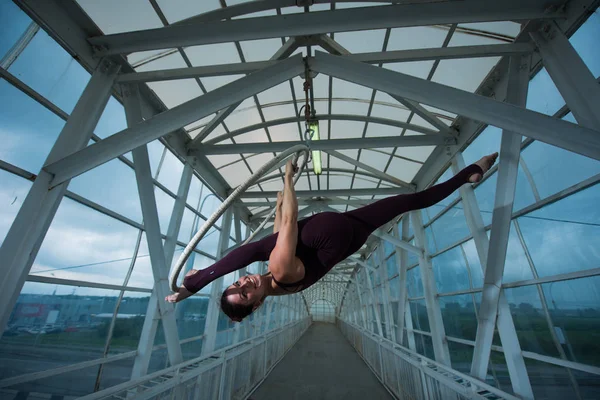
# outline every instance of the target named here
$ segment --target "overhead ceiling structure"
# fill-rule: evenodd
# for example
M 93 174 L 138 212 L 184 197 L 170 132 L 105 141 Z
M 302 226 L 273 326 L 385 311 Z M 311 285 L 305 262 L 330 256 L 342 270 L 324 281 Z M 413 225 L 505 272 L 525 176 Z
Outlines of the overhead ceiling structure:
M 494 1 L 469 0 L 425 1 L 417 0 L 373 2 L 309 0 L 204 1 L 178 0 L 93 1 L 21 0 L 21 7 L 40 19 L 90 71 L 105 57 L 122 67 L 117 82 L 126 85 L 140 85 L 145 121 L 47 166 L 54 186 L 152 140 L 159 139 L 182 159 L 190 162 L 217 195 L 224 197 L 267 161 L 294 144 L 305 143 L 305 118 L 303 108 L 308 104 L 319 122 L 320 140 L 311 141 L 312 150 L 321 150 L 323 167 L 319 176 L 308 167 L 296 187 L 302 216 L 326 209 L 342 212 L 392 194 L 413 192 L 432 183 L 449 164 L 451 157 L 473 139 L 488 123 L 598 159 L 600 142 L 591 130 L 503 103 L 510 57 L 531 55 L 532 75 L 539 67 L 539 56 L 530 34 L 555 19 L 567 33 L 576 23 L 585 1 L 572 1 L 566 9 L 561 0 Z M 273 205 L 283 183 L 281 167 L 262 179 L 243 195 L 236 206 L 246 222 L 255 228 Z M 308 304 L 324 296 L 339 306 L 356 264 L 342 264 L 304 294 Z M 313 81 L 306 93 L 304 85 L 307 75 Z

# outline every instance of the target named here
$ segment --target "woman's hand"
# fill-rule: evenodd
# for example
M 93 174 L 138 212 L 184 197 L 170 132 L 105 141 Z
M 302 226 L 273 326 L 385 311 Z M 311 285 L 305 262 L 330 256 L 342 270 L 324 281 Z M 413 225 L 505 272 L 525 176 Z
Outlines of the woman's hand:
M 286 165 L 285 174 L 286 179 L 287 178 L 292 178 L 298 170 L 298 168 L 295 164 L 294 166 L 293 162 L 291 158 L 287 161 Z

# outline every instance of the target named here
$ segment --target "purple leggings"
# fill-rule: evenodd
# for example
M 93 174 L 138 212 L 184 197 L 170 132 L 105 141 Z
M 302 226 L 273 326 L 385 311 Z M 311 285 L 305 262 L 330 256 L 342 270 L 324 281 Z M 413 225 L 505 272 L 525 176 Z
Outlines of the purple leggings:
M 343 260 L 358 250 L 362 246 L 373 231 L 402 214 L 410 211 L 429 207 L 443 200 L 468 181 L 469 177 L 476 173 L 482 173 L 481 167 L 472 164 L 447 181 L 420 192 L 396 195 L 382 199 L 360 208 L 343 213 L 329 212 L 320 213 L 309 219 L 299 223 L 300 240 L 307 248 L 317 249 L 317 256 L 322 265 L 330 267 Z

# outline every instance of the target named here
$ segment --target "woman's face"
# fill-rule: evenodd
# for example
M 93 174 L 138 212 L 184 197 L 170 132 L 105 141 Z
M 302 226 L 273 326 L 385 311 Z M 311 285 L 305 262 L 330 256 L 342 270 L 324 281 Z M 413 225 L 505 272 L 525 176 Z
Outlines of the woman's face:
M 264 299 L 265 288 L 259 274 L 242 276 L 240 279 L 226 289 L 226 293 L 228 297 L 228 301 L 233 304 L 246 305 L 254 304 L 256 309 L 262 302 L 263 297 Z

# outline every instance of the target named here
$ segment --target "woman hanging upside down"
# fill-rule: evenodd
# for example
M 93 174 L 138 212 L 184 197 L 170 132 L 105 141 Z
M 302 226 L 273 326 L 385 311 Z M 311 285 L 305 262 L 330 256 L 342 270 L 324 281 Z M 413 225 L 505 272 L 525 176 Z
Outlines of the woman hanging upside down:
M 421 192 L 392 196 L 346 213 L 324 212 L 298 221 L 298 206 L 292 178 L 297 171 L 290 160 L 286 166 L 283 195 L 278 195 L 274 233 L 264 239 L 244 245 L 232 251 L 210 267 L 203 270 L 192 270 L 187 273 L 179 292 L 166 297 L 168 302 L 178 302 L 190 296 L 218 278 L 257 261 L 269 261 L 267 275 L 256 274 L 244 276 L 225 289 L 221 298 L 221 309 L 234 321 L 239 322 L 258 308 L 267 296 L 292 294 L 306 289 L 315 283 L 337 264 L 358 250 L 374 230 L 406 212 L 429 207 L 446 198 L 463 184 L 478 182 L 496 161 L 499 153 L 494 153 L 465 168 L 449 180 Z

